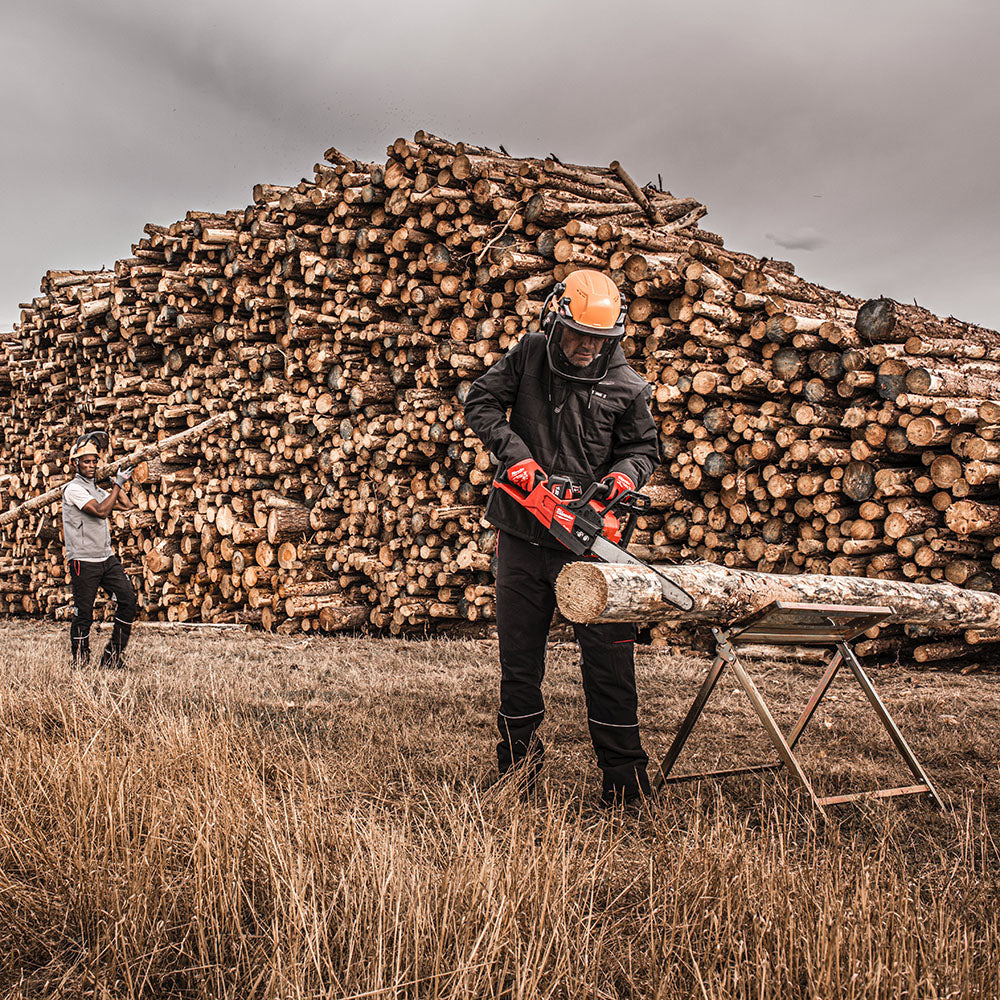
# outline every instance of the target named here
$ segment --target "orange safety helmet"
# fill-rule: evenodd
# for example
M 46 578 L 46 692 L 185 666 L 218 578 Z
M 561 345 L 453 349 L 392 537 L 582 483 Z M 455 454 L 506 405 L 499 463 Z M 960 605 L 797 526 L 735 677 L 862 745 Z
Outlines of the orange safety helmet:
M 547 338 L 547 350 L 550 367 L 556 374 L 575 381 L 597 383 L 605 377 L 612 352 L 624 334 L 624 305 L 618 287 L 606 274 L 593 269 L 580 269 L 569 274 L 564 282 L 557 283 L 543 305 L 543 329 Z M 585 368 L 572 365 L 562 352 L 560 345 L 563 327 L 579 333 L 604 338 L 606 342 L 593 362 Z

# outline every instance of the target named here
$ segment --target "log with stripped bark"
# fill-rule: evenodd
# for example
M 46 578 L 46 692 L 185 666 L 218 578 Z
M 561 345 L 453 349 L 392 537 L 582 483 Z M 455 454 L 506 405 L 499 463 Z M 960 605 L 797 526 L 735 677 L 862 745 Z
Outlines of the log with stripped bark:
M 915 584 L 905 581 L 813 575 L 782 575 L 733 570 L 709 563 L 649 567 L 574 561 L 563 568 L 555 584 L 559 611 L 575 623 L 624 622 L 648 623 L 661 620 L 725 625 L 776 600 L 798 603 L 889 606 L 895 614 L 885 623 L 927 626 L 943 632 L 1000 628 L 1000 595 L 962 589 L 948 584 Z M 693 611 L 683 612 L 663 599 L 659 573 L 685 589 L 695 601 Z

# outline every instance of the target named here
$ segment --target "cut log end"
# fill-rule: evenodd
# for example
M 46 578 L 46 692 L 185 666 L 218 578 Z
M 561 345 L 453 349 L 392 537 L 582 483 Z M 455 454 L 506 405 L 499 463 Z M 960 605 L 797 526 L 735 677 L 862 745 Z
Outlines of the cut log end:
M 576 563 L 574 573 L 566 574 L 565 569 L 558 577 L 556 583 L 557 600 L 560 610 L 565 617 L 574 622 L 587 622 L 595 620 L 608 605 L 608 578 L 597 570 L 596 564 Z

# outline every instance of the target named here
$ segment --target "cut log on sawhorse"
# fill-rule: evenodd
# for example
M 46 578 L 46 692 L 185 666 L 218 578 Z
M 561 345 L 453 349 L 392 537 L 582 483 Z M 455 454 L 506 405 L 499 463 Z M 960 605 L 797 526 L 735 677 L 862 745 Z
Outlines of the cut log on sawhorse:
M 851 649 L 849 641 L 894 611 L 887 607 L 802 604 L 774 601 L 763 609 L 732 624 L 727 628 L 712 628 L 718 646 L 715 659 L 653 782 L 655 790 L 668 783 L 762 772 L 786 767 L 825 819 L 825 807 L 867 799 L 914 795 L 929 795 L 940 809 L 944 805 Z M 843 663 L 848 666 L 917 783 L 913 784 L 831 796 L 817 796 L 794 751 Z M 731 667 L 779 756 L 779 762 L 673 775 L 671 771 L 726 667 Z M 738 655 L 738 648 L 754 644 L 833 647 L 834 653 L 794 727 L 785 737 L 760 692 Z

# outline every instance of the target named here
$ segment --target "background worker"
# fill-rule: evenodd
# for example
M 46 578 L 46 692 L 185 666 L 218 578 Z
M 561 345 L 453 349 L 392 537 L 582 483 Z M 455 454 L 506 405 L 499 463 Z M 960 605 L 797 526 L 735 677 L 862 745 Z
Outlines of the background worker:
M 134 505 L 125 491 L 132 469 L 122 468 L 116 473 L 109 493 L 94 482 L 100 452 L 93 440 L 96 434 L 81 436 L 69 454 L 77 475 L 63 489 L 62 514 L 65 546 L 70 572 L 74 608 L 71 626 L 71 648 L 74 665 L 83 666 L 89 664 L 90 652 L 89 639 L 93 616 L 93 608 L 98 589 L 102 589 L 116 601 L 112 634 L 99 662 L 102 668 L 119 668 L 137 610 L 136 593 L 120 562 L 111 549 L 108 519 L 115 510 L 133 510 Z
M 566 476 L 581 490 L 601 480 L 611 499 L 645 484 L 659 460 L 658 435 L 649 407 L 650 386 L 628 366 L 620 346 L 624 315 L 620 293 L 610 277 L 588 268 L 572 273 L 556 287 L 543 308 L 543 332 L 526 335 L 471 387 L 465 406 L 466 420 L 499 461 L 498 475 L 527 493 L 550 475 Z M 530 788 L 542 764 L 543 744 L 536 733 L 545 715 L 541 690 L 548 632 L 555 607 L 555 579 L 564 564 L 577 558 L 550 536 L 539 522 L 508 494 L 494 486 L 487 501 L 486 518 L 498 528 L 497 617 L 501 671 L 498 758 L 501 775 L 516 768 Z M 582 656 L 581 666 L 591 737 L 603 776 L 602 799 L 606 804 L 633 800 L 649 792 L 648 759 L 640 741 L 634 668 L 635 625 L 629 624 L 574 625 Z

